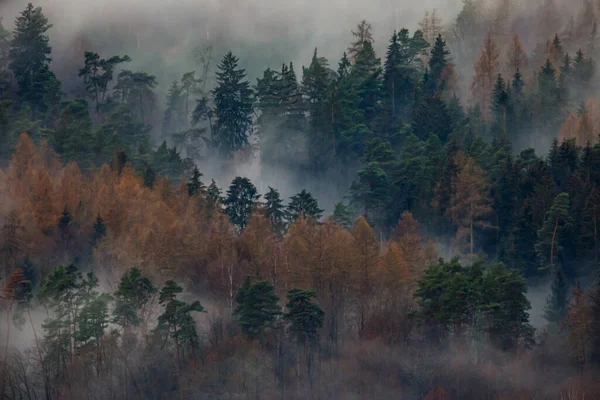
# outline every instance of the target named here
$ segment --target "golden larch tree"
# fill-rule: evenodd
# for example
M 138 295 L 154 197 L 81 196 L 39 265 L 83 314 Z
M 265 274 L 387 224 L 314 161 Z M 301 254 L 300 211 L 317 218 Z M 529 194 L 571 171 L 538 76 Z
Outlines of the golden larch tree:
M 485 117 L 489 119 L 490 113 L 489 105 L 491 95 L 499 70 L 499 54 L 496 43 L 493 38 L 490 31 L 484 41 L 483 48 L 477 61 L 474 66 L 475 73 L 472 84 L 472 92 L 473 98 L 480 106 Z
M 472 158 L 468 157 L 457 178 L 454 184 L 450 202 L 450 206 L 447 210 L 448 215 L 457 227 L 457 241 L 459 244 L 468 238 L 469 248 L 469 255 L 473 257 L 474 251 L 474 231 L 475 227 L 485 227 L 490 225 L 482 218 L 491 213 L 492 209 L 490 205 L 489 192 L 489 185 L 485 177 L 484 172 L 476 163 Z
M 352 231 L 352 235 L 354 240 L 354 251 L 353 270 L 351 274 L 357 302 L 358 322 L 358 329 L 359 337 L 363 338 L 365 327 L 369 312 L 373 294 L 376 272 L 379 261 L 379 247 L 375 231 L 371 227 L 362 215 L 356 222 Z

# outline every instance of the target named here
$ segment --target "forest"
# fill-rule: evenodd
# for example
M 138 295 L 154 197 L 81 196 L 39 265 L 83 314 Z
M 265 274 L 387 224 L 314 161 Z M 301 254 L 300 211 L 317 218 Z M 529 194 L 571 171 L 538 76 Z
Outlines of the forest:
M 286 60 L 247 65 L 224 44 L 204 38 L 191 52 L 197 69 L 180 74 L 137 69 L 136 59 L 148 51 L 138 37 L 129 48 L 128 26 L 86 26 L 75 57 L 55 56 L 53 33 L 64 21 L 47 18 L 46 8 L 24 3 L 14 20 L 0 19 L 0 399 L 400 399 L 579 400 L 600 398 L 600 71 L 600 40 L 596 19 L 600 17 L 600 1 L 461 0 L 456 16 L 442 18 L 434 8 L 409 25 L 392 27 L 384 44 L 375 39 L 378 25 L 356 20 L 336 60 L 316 49 L 303 67 Z

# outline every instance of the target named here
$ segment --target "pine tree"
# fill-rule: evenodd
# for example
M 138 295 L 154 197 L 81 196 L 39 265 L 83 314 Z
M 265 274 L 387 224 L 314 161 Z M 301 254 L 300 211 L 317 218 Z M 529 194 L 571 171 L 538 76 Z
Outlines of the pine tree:
M 508 269 L 502 264 L 498 264 L 486 270 L 481 289 L 483 297 L 483 303 L 480 307 L 484 314 L 484 329 L 493 344 L 501 350 L 517 352 L 521 347 L 530 348 L 534 342 L 534 329 L 529 322 L 529 315 L 528 311 L 532 308 L 526 296 L 527 288 L 527 282 L 515 269 Z
M 198 300 L 191 303 L 186 303 L 176 298 L 184 289 L 172 280 L 168 280 L 159 293 L 159 303 L 164 309 L 163 313 L 158 317 L 158 325 L 156 331 L 173 339 L 175 343 L 177 354 L 177 359 L 179 363 L 184 359 L 186 347 L 194 354 L 199 348 L 200 344 L 195 322 L 191 314 L 193 312 L 204 312 L 204 308 Z
M 120 64 L 132 61 L 127 55 L 122 57 L 118 56 L 114 56 L 107 59 L 103 59 L 96 53 L 86 51 L 84 54 L 85 63 L 84 67 L 79 70 L 79 76 L 83 78 L 87 96 L 94 100 L 96 111 L 99 114 L 106 103 L 109 92 L 109 83 L 113 80 L 115 68 Z
M 153 285 L 149 278 L 145 277 L 138 268 L 130 268 L 120 279 L 117 291 L 114 293 L 115 305 L 112 312 L 113 316 L 112 322 L 117 324 L 124 328 L 138 326 L 142 321 L 143 315 L 140 314 L 148 311 L 144 309 L 149 302 L 157 290 Z
M 538 241 L 535 246 L 536 251 L 540 260 L 543 269 L 552 268 L 558 260 L 562 248 L 560 244 L 564 232 L 573 222 L 569 212 L 569 194 L 564 192 L 557 195 L 546 215 L 545 221 L 542 227 L 538 232 Z
M 288 205 L 287 210 L 288 220 L 290 223 L 295 221 L 298 217 L 302 216 L 307 219 L 310 218 L 317 220 L 321 218 L 323 210 L 319 208 L 317 200 L 311 194 L 304 189 L 301 192 L 291 197 L 291 201 Z
M 238 319 L 243 334 L 252 339 L 263 339 L 266 330 L 274 327 L 278 317 L 282 314 L 278 302 L 279 298 L 275 294 L 274 287 L 268 281 L 259 281 L 252 283 L 248 276 L 238 292 L 235 299 L 238 305 L 234 312 L 234 316 Z
M 551 292 L 548 297 L 543 316 L 548 323 L 548 327 L 554 331 L 556 331 L 560 328 L 568 310 L 569 301 L 568 294 L 569 288 L 564 275 L 562 268 L 559 267 L 556 271 L 555 277 L 551 288 Z
M 232 182 L 223 201 L 225 208 L 224 213 L 230 217 L 231 223 L 237 226 L 240 232 L 244 229 L 250 216 L 255 209 L 256 204 L 260 197 L 255 186 L 251 182 L 248 178 L 236 177 Z
M 244 80 L 246 73 L 244 69 L 238 69 L 239 60 L 229 51 L 223 58 L 218 67 L 217 78 L 217 86 L 213 91 L 217 121 L 215 127 L 215 144 L 223 154 L 228 155 L 242 148 L 248 144 L 248 137 L 252 122 L 252 90 L 248 81 Z
M 60 84 L 49 67 L 51 60 L 52 49 L 49 44 L 49 38 L 46 33 L 52 26 L 44 15 L 40 7 L 34 7 L 30 2 L 26 8 L 16 19 L 10 51 L 11 62 L 10 67 L 19 87 L 19 93 L 21 102 L 30 107 L 33 119 L 37 119 L 39 113 L 46 112 L 52 105 L 51 100 L 55 100 L 60 90 Z
M 158 84 L 156 76 L 143 72 L 133 72 L 129 70 L 124 70 L 119 73 L 114 90 L 114 96 L 123 104 L 127 106 L 132 117 L 137 123 L 149 124 L 151 120 L 150 117 L 155 106 L 155 95 L 153 91 Z

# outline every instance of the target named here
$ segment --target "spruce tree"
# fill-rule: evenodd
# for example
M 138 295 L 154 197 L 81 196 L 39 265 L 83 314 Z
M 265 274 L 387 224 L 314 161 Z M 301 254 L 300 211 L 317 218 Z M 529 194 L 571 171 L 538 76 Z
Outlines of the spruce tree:
M 282 237 L 285 229 L 285 207 L 278 191 L 269 186 L 269 191 L 264 196 L 265 202 L 264 206 L 265 216 L 269 219 L 273 233 L 279 237 Z
M 429 75 L 426 87 L 427 92 L 431 94 L 444 92 L 446 84 L 443 77 L 443 73 L 449 63 L 448 58 L 450 54 L 446 47 L 446 43 L 440 33 L 436 39 L 433 47 L 431 51 L 431 55 L 429 61 Z
M 240 231 L 244 229 L 249 218 L 255 209 L 256 204 L 260 197 L 255 186 L 251 182 L 248 178 L 236 177 L 232 182 L 223 201 L 224 207 L 225 205 L 224 213 L 230 217 L 231 223 L 237 226 Z
M 311 193 L 303 189 L 301 192 L 291 197 L 291 200 L 287 208 L 288 221 L 292 223 L 301 215 L 305 218 L 312 218 L 316 220 L 320 219 L 324 210 L 319 208 L 317 200 L 313 197 Z
M 252 123 L 252 90 L 248 81 L 244 80 L 246 73 L 244 69 L 238 69 L 239 60 L 229 51 L 223 58 L 218 67 L 217 78 L 217 86 L 213 91 L 217 121 L 215 127 L 215 143 L 223 155 L 229 155 L 247 145 Z
M 103 219 L 100 215 L 98 215 L 94 223 L 93 228 L 92 235 L 91 233 L 90 239 L 91 245 L 94 246 L 104 237 L 105 237 L 107 229 Z
M 201 180 L 203 174 L 199 172 L 197 166 L 194 167 L 192 174 L 188 181 L 187 186 L 188 195 L 191 197 L 198 194 L 202 194 L 207 190 L 204 184 Z
M 52 26 L 44 15 L 40 7 L 34 7 L 30 2 L 16 19 L 10 51 L 10 68 L 14 76 L 19 88 L 20 99 L 23 104 L 29 106 L 34 120 L 38 118 L 38 114 L 47 111 L 52 105 L 60 91 L 60 84 L 49 67 L 52 50 L 47 32 Z

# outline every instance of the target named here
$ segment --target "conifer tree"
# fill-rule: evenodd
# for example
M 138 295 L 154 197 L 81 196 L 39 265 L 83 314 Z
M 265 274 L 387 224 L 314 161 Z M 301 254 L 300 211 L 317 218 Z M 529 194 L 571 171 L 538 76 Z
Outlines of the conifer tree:
M 221 190 L 217 185 L 213 178 L 210 184 L 207 189 L 207 199 L 209 203 L 210 209 L 214 209 L 219 206 L 219 208 L 222 201 L 221 194 Z
M 332 216 L 333 221 L 346 229 L 348 229 L 352 226 L 353 222 L 352 214 L 348 206 L 343 202 L 339 202 L 334 205 L 334 210 Z
M 459 241 L 465 237 L 468 237 L 469 249 L 469 253 L 472 257 L 474 253 L 475 227 L 486 227 L 486 223 L 484 217 L 489 214 L 492 210 L 489 203 L 488 195 L 489 185 L 486 180 L 480 167 L 476 165 L 473 159 L 468 158 L 454 182 L 452 195 L 450 199 L 450 205 L 446 211 L 454 223 L 458 226 L 457 237 Z
M 287 295 L 289 303 L 286 306 L 288 312 L 284 314 L 284 319 L 290 323 L 289 329 L 293 336 L 296 343 L 304 349 L 305 358 L 307 373 L 311 395 L 313 390 L 313 360 L 314 348 L 319 341 L 320 331 L 323 326 L 324 320 L 324 312 L 319 305 L 311 301 L 317 295 L 314 290 L 291 289 Z
M 257 202 L 260 197 L 255 186 L 251 182 L 248 178 L 236 177 L 232 182 L 223 201 L 225 208 L 224 213 L 229 216 L 232 223 L 237 226 L 240 231 L 244 229 L 250 216 L 254 210 Z
M 555 277 L 551 287 L 551 292 L 548 297 L 543 316 L 548 323 L 548 326 L 551 330 L 556 331 L 560 328 L 568 310 L 569 302 L 568 294 L 569 288 L 564 275 L 562 268 L 559 267 L 556 271 Z
M 372 44 L 374 40 L 371 32 L 372 26 L 366 20 L 362 20 L 358 25 L 356 31 L 352 30 L 352 34 L 356 39 L 350 46 L 348 49 L 348 53 L 352 60 L 355 61 L 366 43 Z
M 166 99 L 165 110 L 162 123 L 162 133 L 163 137 L 167 137 L 169 134 L 181 132 L 187 127 L 187 120 L 186 122 L 183 106 L 183 102 L 182 89 L 177 81 L 174 81 L 167 94 Z
M 266 330 L 274 327 L 278 317 L 282 314 L 280 308 L 277 303 L 279 299 L 275 294 L 273 285 L 266 281 L 259 281 L 252 283 L 248 276 L 238 292 L 235 299 L 238 305 L 234 312 L 234 316 L 238 319 L 243 334 L 252 339 L 262 339 Z
M 316 220 L 321 218 L 323 210 L 319 208 L 317 200 L 313 197 L 311 193 L 303 189 L 301 192 L 291 197 L 291 200 L 287 207 L 288 220 L 293 223 L 298 217 L 302 216 L 305 218 L 312 218 Z
M 473 79 L 472 88 L 473 94 L 484 112 L 485 117 L 489 115 L 489 100 L 493 89 L 499 66 L 499 53 L 495 42 L 490 32 L 485 39 L 479 59 L 474 65 L 475 75 Z
M 245 80 L 246 74 L 245 70 L 238 68 L 238 59 L 229 51 L 223 58 L 218 67 L 217 78 L 217 86 L 213 91 L 217 121 L 215 127 L 215 144 L 223 154 L 228 155 L 246 146 L 252 123 L 252 91 L 249 82 Z
M 85 62 L 84 67 L 79 70 L 79 76 L 83 78 L 87 95 L 92 98 L 95 104 L 96 111 L 99 115 L 102 108 L 106 103 L 109 92 L 109 85 L 114 77 L 114 70 L 120 64 L 131 61 L 130 57 L 126 55 L 122 57 L 118 56 L 114 56 L 107 59 L 103 59 L 96 53 L 85 51 L 84 56 Z
M 198 351 L 200 343 L 195 322 L 191 314 L 193 312 L 204 312 L 204 308 L 198 300 L 191 303 L 187 303 L 180 300 L 176 297 L 184 290 L 174 280 L 168 280 L 159 293 L 159 303 L 164 309 L 163 313 L 158 317 L 158 321 L 157 332 L 168 336 L 173 339 L 176 347 L 178 362 L 182 362 L 185 358 L 185 352 L 186 348 L 193 354 Z
M 97 215 L 96 219 L 94 223 L 92 233 L 90 237 L 90 241 L 92 246 L 95 246 L 101 239 L 105 237 L 107 229 L 103 219 L 100 215 Z
M 578 283 L 573 290 L 571 303 L 566 318 L 565 324 L 568 334 L 568 341 L 570 348 L 572 358 L 576 366 L 582 371 L 589 361 L 590 353 L 592 349 L 591 324 L 591 309 L 586 298 L 586 295 Z
M 113 322 L 125 328 L 133 326 L 137 326 L 141 323 L 143 316 L 139 314 L 144 311 L 144 307 L 148 304 L 154 294 L 157 290 L 149 279 L 143 275 L 138 268 L 130 268 L 120 279 L 117 291 L 114 293 L 115 303 L 113 311 Z
M 429 72 L 426 89 L 428 93 L 432 94 L 437 93 L 442 93 L 447 87 L 447 83 L 444 78 L 443 74 L 449 63 L 448 57 L 450 54 L 446 47 L 446 43 L 442 36 L 438 35 L 432 48 L 429 63 Z
M 538 241 L 535 246 L 536 251 L 540 260 L 543 269 L 552 268 L 559 260 L 560 250 L 562 249 L 561 242 L 564 232 L 574 222 L 569 211 L 569 194 L 564 192 L 556 196 L 546 216 L 543 226 L 538 232 Z
M 207 190 L 204 184 L 201 180 L 203 174 L 199 172 L 199 171 L 196 165 L 193 170 L 192 175 L 189 179 L 187 185 L 188 194 L 190 197 L 198 194 L 202 194 Z
M 484 312 L 484 329 L 495 346 L 502 350 L 516 352 L 521 348 L 530 348 L 534 342 L 534 329 L 529 322 L 529 312 L 531 305 L 526 296 L 527 288 L 527 282 L 515 269 L 508 269 L 502 264 L 497 264 L 486 271 L 484 276 L 481 291 L 484 300 L 481 308 Z
M 21 102 L 30 107 L 33 120 L 37 119 L 40 112 L 45 112 L 55 103 L 60 91 L 60 84 L 49 67 L 52 49 L 49 44 L 49 39 L 47 32 L 52 26 L 39 7 L 34 7 L 30 2 L 16 19 L 10 51 L 11 62 L 10 67 L 18 85 Z
M 277 190 L 269 186 L 269 191 L 264 196 L 265 202 L 264 206 L 265 216 L 269 219 L 272 231 L 278 237 L 282 237 L 285 229 L 285 216 L 286 214 L 284 205 L 279 193 Z

